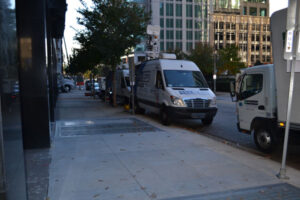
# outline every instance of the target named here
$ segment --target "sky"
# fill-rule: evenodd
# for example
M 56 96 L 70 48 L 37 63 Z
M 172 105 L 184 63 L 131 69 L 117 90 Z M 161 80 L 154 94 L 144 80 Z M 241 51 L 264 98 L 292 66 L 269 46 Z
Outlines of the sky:
M 82 7 L 81 3 L 77 0 L 67 0 L 68 7 L 66 15 L 65 32 L 65 38 L 67 46 L 68 54 L 71 55 L 72 53 L 72 49 L 74 48 L 78 48 L 79 45 L 78 45 L 74 39 L 75 33 L 79 30 L 83 28 L 77 24 L 77 18 L 81 16 L 77 13 L 78 8 Z M 286 8 L 288 5 L 288 0 L 269 0 L 270 4 L 270 15 L 274 12 L 281 9 Z M 86 3 L 90 2 L 90 0 L 84 0 Z

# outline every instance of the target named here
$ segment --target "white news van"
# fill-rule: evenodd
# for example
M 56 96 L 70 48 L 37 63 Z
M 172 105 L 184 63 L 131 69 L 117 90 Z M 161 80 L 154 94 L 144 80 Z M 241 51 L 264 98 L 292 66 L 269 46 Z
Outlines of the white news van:
M 284 129 L 286 121 L 288 96 L 289 88 L 290 73 L 287 72 L 287 62 L 283 59 L 284 45 L 283 37 L 286 32 L 286 23 L 287 9 L 279 11 L 272 15 L 271 20 L 271 25 L 273 52 L 274 65 L 264 65 L 252 67 L 243 70 L 241 74 L 237 79 L 236 84 L 235 91 L 232 91 L 232 96 L 236 95 L 237 121 L 239 131 L 244 133 L 253 134 L 255 143 L 259 149 L 265 152 L 271 152 L 276 146 L 279 140 L 284 134 Z M 295 83 L 291 120 L 291 130 L 292 136 L 297 137 L 297 133 L 300 133 L 300 84 L 298 84 L 300 80 L 300 64 L 298 61 L 297 65 L 298 71 L 295 75 Z
M 122 104 L 128 104 L 130 100 L 131 93 L 131 89 L 129 77 L 129 69 L 120 69 L 116 70 L 116 88 L 117 102 L 121 103 Z
M 158 59 L 144 62 L 136 67 L 136 92 L 135 90 L 136 98 L 136 111 L 141 112 L 146 110 L 150 112 L 160 114 L 162 123 L 165 125 L 169 125 L 171 118 L 183 118 L 202 119 L 203 124 L 211 124 L 217 112 L 216 97 L 214 93 L 210 90 L 204 77 L 196 64 L 190 61 L 166 59 Z

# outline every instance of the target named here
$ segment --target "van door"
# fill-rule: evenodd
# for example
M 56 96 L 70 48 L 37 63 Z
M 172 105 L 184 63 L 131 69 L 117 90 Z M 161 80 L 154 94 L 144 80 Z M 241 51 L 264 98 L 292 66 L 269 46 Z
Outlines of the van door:
M 266 112 L 265 109 L 266 109 L 264 103 L 264 86 L 263 82 L 264 78 L 264 73 L 248 73 L 250 74 L 245 74 L 242 78 L 240 85 L 238 96 L 237 108 L 238 114 L 238 120 L 240 128 L 244 130 L 250 131 L 252 120 L 257 117 L 264 117 Z
M 162 76 L 161 71 L 157 71 L 156 74 L 156 81 L 155 85 L 156 89 L 155 95 L 156 103 L 159 107 L 162 105 L 163 101 L 163 96 L 164 88 Z

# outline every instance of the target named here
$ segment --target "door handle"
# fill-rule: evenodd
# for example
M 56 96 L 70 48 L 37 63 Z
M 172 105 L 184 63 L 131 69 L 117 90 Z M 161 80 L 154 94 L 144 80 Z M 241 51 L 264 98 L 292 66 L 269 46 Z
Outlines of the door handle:
M 261 110 L 265 110 L 265 106 L 261 105 L 257 107 L 259 108 L 257 109 Z

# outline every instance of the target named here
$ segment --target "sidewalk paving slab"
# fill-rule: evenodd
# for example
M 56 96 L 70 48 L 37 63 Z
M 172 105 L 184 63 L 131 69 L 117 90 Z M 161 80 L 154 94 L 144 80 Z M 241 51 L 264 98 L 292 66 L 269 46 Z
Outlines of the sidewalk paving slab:
M 263 157 L 249 153 L 187 130 L 163 126 L 155 121 L 141 115 L 133 116 L 119 108 L 113 108 L 98 100 L 94 100 L 89 97 L 82 97 L 82 92 L 77 91 L 72 94 L 66 94 L 60 98 L 58 105 L 60 120 L 56 123 L 57 130 L 54 137 L 51 150 L 52 161 L 50 165 L 49 200 L 75 200 L 98 199 L 108 200 L 121 199 L 135 200 L 160 199 L 196 200 L 209 199 L 250 199 L 273 199 L 266 195 L 258 193 L 265 190 L 268 195 L 279 191 L 278 198 L 291 193 L 290 199 L 299 199 L 300 173 L 296 169 L 288 168 L 288 175 L 292 178 L 287 181 L 277 180 L 276 174 L 280 168 L 280 164 Z M 128 123 L 127 127 L 123 127 L 124 123 Z M 82 107 L 81 104 L 90 104 Z M 113 122 L 115 126 L 111 126 Z

